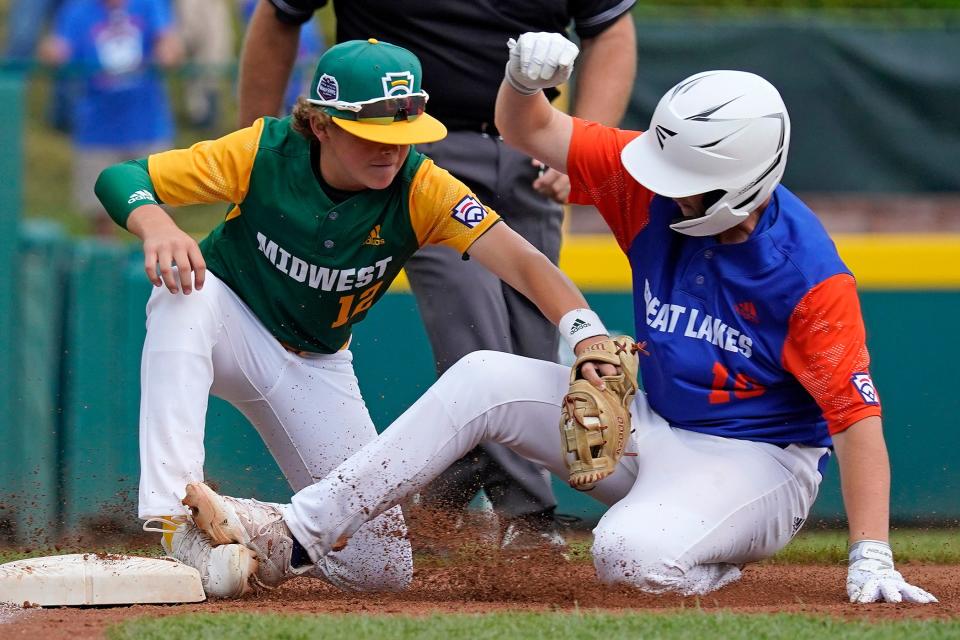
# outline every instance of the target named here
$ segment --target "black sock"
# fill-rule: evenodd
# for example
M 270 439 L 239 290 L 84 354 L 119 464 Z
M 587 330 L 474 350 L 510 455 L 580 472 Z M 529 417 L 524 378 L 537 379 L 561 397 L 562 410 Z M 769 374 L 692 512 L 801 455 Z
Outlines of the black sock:
M 306 550 L 300 542 L 295 538 L 293 538 L 293 547 L 291 559 L 291 567 L 297 568 L 313 564 Z

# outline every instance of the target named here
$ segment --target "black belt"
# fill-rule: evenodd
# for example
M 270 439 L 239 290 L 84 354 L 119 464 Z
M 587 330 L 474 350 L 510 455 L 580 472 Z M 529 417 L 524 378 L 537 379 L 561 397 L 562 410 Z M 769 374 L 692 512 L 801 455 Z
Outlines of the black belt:
M 301 357 L 306 357 L 324 355 L 330 355 L 324 352 L 319 352 L 304 350 L 300 350 L 282 340 L 277 339 L 282 347 L 289 352 Z M 337 351 L 341 351 L 349 347 L 352 338 L 348 338 L 347 340 Z

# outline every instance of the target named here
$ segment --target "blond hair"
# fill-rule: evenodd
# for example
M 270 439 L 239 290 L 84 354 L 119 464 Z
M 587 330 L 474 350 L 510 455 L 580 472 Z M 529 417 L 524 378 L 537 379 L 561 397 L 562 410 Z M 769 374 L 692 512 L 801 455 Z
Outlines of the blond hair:
M 312 142 L 318 139 L 313 130 L 312 124 L 316 124 L 317 127 L 324 129 L 332 125 L 332 119 L 330 115 L 326 113 L 316 106 L 310 103 L 303 96 L 299 96 L 291 112 L 291 127 L 304 138 Z

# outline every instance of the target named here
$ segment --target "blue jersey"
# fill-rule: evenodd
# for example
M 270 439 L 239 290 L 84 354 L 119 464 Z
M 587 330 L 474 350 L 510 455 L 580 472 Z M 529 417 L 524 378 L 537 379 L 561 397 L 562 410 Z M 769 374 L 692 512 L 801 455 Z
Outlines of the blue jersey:
M 784 186 L 777 187 L 749 239 L 739 244 L 720 244 L 716 239 L 685 236 L 668 228 L 682 214 L 673 200 L 649 193 L 626 173 L 619 160 L 619 151 L 636 134 L 577 121 L 568 157 L 574 201 L 595 204 L 607 220 L 628 257 L 632 271 L 637 341 L 647 343 L 639 365 L 649 405 L 674 427 L 716 435 L 787 445 L 830 446 L 830 435 L 869 415 L 879 415 L 879 401 L 869 375 L 863 325 L 852 275 L 838 255 L 835 246 L 814 214 Z
M 129 0 L 116 9 L 111 9 L 101 0 L 68 0 L 57 15 L 54 33 L 68 44 L 70 53 L 68 60 L 71 74 L 81 74 L 80 90 L 73 119 L 74 141 L 80 147 L 126 147 L 165 142 L 173 139 L 173 122 L 167 94 L 160 75 L 153 67 L 154 44 L 159 35 L 173 27 L 168 4 L 165 0 Z

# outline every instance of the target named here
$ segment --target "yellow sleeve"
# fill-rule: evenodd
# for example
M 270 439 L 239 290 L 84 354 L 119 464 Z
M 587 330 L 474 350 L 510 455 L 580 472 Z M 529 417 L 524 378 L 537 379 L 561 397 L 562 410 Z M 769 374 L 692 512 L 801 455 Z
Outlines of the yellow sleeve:
M 250 127 L 242 129 L 215 140 L 198 142 L 188 149 L 178 149 L 148 156 L 148 170 L 157 194 L 163 203 L 176 206 L 190 204 L 220 202 L 240 203 L 246 196 L 264 122 L 261 117 Z
M 432 160 L 426 157 L 418 170 L 410 187 L 409 204 L 411 223 L 421 246 L 428 244 L 443 244 L 464 254 L 473 243 L 501 218 L 498 214 L 481 203 L 466 186 L 445 170 L 435 165 Z

